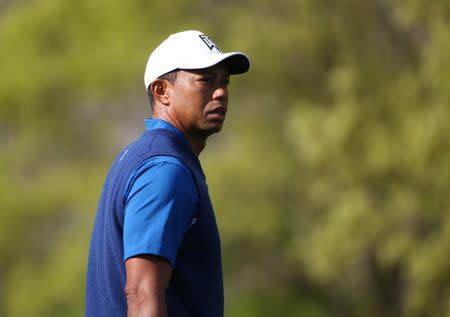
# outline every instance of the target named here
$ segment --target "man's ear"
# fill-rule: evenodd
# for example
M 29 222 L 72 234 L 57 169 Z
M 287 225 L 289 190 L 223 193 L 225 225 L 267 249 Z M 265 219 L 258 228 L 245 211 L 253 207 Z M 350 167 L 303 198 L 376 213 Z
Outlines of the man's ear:
M 168 81 L 160 79 L 156 79 L 158 80 L 153 81 L 151 85 L 150 86 L 150 90 L 154 97 L 154 100 L 164 105 L 168 105 L 169 103 L 168 87 L 169 85 Z

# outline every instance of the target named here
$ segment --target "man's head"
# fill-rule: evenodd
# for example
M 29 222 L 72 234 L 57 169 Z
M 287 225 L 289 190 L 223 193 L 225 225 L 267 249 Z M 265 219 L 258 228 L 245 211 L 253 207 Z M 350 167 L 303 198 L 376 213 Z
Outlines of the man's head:
M 228 84 L 230 75 L 245 73 L 249 69 L 250 63 L 248 57 L 244 54 L 239 52 L 223 53 L 213 41 L 199 31 L 184 31 L 170 36 L 157 47 L 149 57 L 144 77 L 145 84 L 153 111 L 153 116 L 167 120 L 178 128 L 184 133 L 202 135 L 206 137 L 211 134 L 220 131 L 226 114 L 228 103 Z

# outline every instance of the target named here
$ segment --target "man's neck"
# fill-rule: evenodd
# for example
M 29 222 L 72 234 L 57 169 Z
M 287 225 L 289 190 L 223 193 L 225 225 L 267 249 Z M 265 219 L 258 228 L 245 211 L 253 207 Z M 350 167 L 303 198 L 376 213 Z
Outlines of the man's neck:
M 204 148 L 206 144 L 206 137 L 202 135 L 194 135 L 187 132 L 183 130 L 183 128 L 177 125 L 177 123 L 172 120 L 170 116 L 169 116 L 164 113 L 153 113 L 153 118 L 156 119 L 161 119 L 171 124 L 181 131 L 188 142 L 191 146 L 192 149 L 194 153 L 198 156 Z
M 203 138 L 194 137 L 186 133 L 184 133 L 184 135 L 188 142 L 191 146 L 194 153 L 198 156 L 204 148 L 206 144 L 206 140 L 207 139 Z

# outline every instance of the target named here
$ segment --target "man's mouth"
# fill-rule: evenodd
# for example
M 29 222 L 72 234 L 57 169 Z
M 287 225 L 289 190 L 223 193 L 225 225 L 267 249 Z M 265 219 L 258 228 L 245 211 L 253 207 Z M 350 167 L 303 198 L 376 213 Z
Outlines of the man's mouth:
M 209 111 L 207 115 L 212 119 L 217 120 L 224 120 L 225 118 L 226 112 L 224 108 L 223 107 L 219 107 L 210 111 Z

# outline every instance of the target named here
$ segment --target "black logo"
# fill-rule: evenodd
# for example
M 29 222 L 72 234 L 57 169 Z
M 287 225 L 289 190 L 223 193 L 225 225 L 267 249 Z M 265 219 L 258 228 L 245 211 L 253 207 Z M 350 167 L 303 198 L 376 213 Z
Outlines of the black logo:
M 221 51 L 215 43 L 209 38 L 205 35 L 199 35 L 199 36 L 203 42 L 207 45 L 210 50 L 213 50 L 215 47 L 220 53 Z

